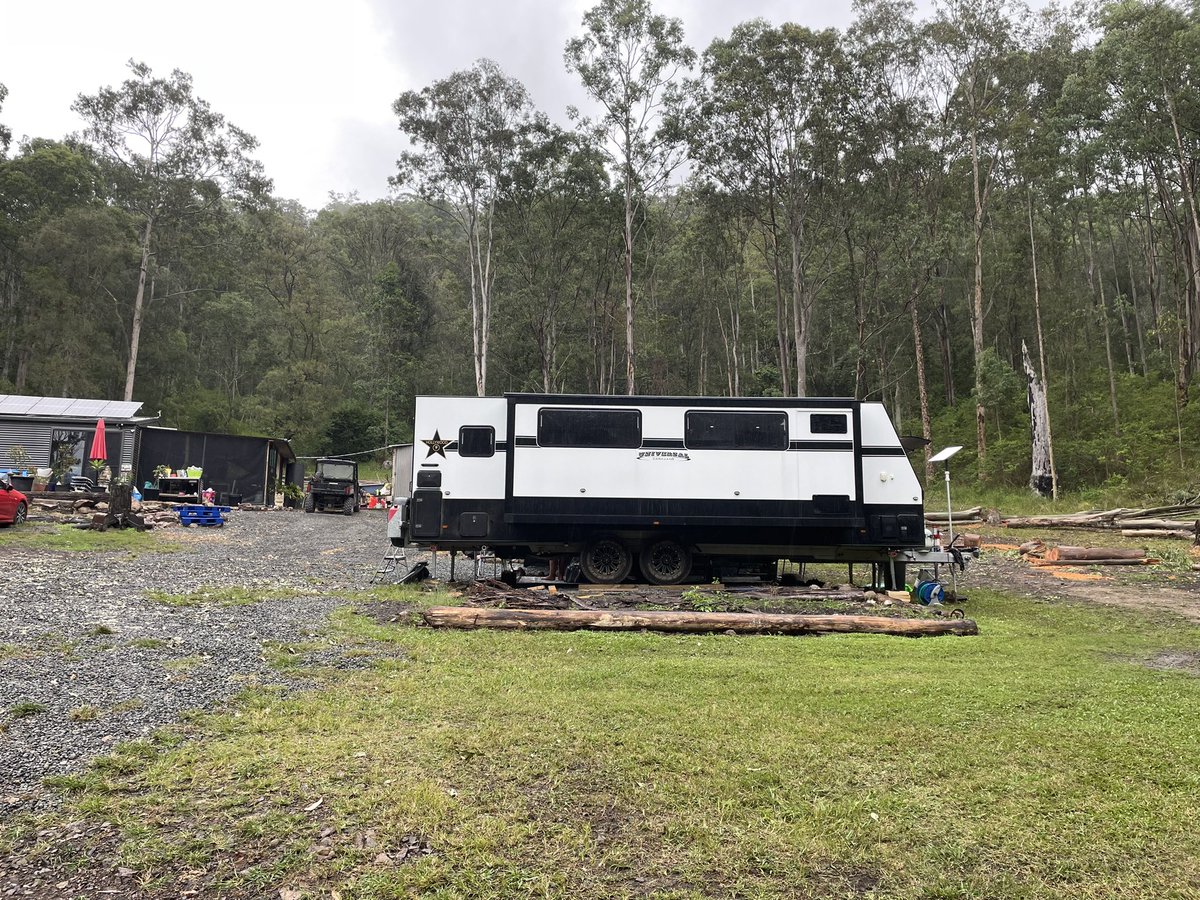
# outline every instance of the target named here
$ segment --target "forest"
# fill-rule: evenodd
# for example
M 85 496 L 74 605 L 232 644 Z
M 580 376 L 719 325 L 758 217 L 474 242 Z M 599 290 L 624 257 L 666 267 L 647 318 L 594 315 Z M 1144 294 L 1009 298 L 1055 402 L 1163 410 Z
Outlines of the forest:
M 749 20 L 702 49 L 687 44 L 686 23 L 657 14 L 649 0 L 600 0 L 562 50 L 562 77 L 581 81 L 595 111 L 556 123 L 538 109 L 528 89 L 488 59 L 395 98 L 397 164 L 384 202 L 337 195 L 316 212 L 278 195 L 255 154 L 254 123 L 229 123 L 185 72 L 159 73 L 134 60 L 120 86 L 79 85 L 77 134 L 13 141 L 0 105 L 0 392 L 138 400 L 173 427 L 290 437 L 300 454 L 349 453 L 410 439 L 413 396 L 514 391 L 763 396 L 844 396 L 884 401 L 901 433 L 967 447 L 955 465 L 985 486 L 1073 491 L 1194 492 L 1200 417 L 1192 392 L 1200 339 L 1200 5 L 1162 0 L 1029 8 L 1009 0 L 942 0 L 924 17 L 903 0 L 861 0 L 845 30 Z M 1031 469 L 1030 401 L 1044 385 L 1048 415 L 1039 433 L 1053 450 L 1054 481 Z

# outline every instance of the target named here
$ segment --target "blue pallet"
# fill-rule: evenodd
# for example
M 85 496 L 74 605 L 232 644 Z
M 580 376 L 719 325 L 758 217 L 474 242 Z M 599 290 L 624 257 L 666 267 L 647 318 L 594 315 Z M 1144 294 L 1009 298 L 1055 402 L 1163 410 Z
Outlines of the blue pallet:
M 181 505 L 178 509 L 180 523 L 185 526 L 194 524 L 199 526 L 210 527 L 214 526 L 219 527 L 224 525 L 226 521 L 223 514 L 231 512 L 231 507 L 223 506 Z

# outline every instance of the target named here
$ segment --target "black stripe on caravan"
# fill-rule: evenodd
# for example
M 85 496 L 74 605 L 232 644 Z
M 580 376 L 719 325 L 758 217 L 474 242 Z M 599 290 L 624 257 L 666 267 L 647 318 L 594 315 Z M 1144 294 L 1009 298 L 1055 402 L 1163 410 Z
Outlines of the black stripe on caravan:
M 851 441 L 820 441 L 794 440 L 789 443 L 789 450 L 796 451 L 851 451 L 855 448 Z
M 782 409 L 818 409 L 833 408 L 844 409 L 857 407 L 859 401 L 852 398 L 826 398 L 714 397 L 590 395 L 505 393 L 505 397 L 512 404 L 525 404 L 617 407 L 622 406 L 700 408 L 721 408 L 726 407 Z
M 886 456 L 884 457 L 896 456 L 901 457 L 906 455 L 906 451 L 902 447 L 896 446 L 894 447 L 863 447 L 861 451 L 863 456 Z
M 507 452 L 508 448 L 508 443 L 505 441 L 497 441 L 494 446 L 495 452 Z M 446 446 L 445 450 L 458 453 L 459 449 L 457 442 L 454 442 Z M 476 458 L 485 458 L 487 457 L 476 454 Z
M 789 442 L 788 451 L 852 451 L 854 447 L 852 441 L 828 441 L 794 440 Z M 736 449 L 734 448 L 689 448 L 682 439 L 643 439 L 641 449 L 684 449 L 695 452 L 711 449 Z M 529 436 L 517 436 L 516 447 L 534 447 L 539 446 L 535 437 Z M 565 449 L 640 449 L 638 448 L 599 448 L 582 447 Z M 877 455 L 891 455 L 885 453 Z

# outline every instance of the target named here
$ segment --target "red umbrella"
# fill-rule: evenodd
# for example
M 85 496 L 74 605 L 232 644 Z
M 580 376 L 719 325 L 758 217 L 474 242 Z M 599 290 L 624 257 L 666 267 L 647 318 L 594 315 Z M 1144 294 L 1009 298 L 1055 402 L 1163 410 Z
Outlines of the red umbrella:
M 103 463 L 108 458 L 106 449 L 105 428 L 104 419 L 100 418 L 97 423 L 95 434 L 91 446 L 90 454 L 88 458 L 93 461 L 99 460 L 101 464 L 97 465 L 93 464 L 98 469 L 102 467 Z

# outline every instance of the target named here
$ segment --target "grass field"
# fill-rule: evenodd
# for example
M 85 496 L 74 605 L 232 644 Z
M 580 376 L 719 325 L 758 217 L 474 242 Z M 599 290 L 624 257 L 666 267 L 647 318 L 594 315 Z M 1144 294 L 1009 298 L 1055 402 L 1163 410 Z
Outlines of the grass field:
M 10 546 L 28 549 L 39 549 L 81 552 L 104 551 L 142 551 L 171 552 L 179 549 L 179 545 L 161 532 L 138 532 L 132 529 L 113 529 L 105 532 L 77 529 L 70 525 L 41 525 L 27 524 L 20 527 L 0 529 L 0 547 Z
M 372 898 L 412 897 L 1200 897 L 1194 829 L 1200 809 L 1200 681 L 1188 673 L 1145 665 L 1166 649 L 1186 656 L 1200 650 L 1200 631 L 1174 619 L 980 593 L 970 603 L 983 632 L 978 638 L 656 636 L 647 634 L 443 632 L 377 623 L 348 609 L 335 613 L 331 632 L 368 668 L 313 671 L 314 687 L 292 694 L 261 688 L 244 695 L 235 708 L 119 750 L 84 774 L 57 780 L 69 803 L 54 819 L 117 822 L 119 864 L 134 870 L 141 884 L 172 896 L 185 882 L 207 894 Z M 7 838 L 22 840 L 48 824 L 45 818 L 9 827 Z

